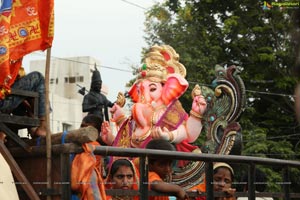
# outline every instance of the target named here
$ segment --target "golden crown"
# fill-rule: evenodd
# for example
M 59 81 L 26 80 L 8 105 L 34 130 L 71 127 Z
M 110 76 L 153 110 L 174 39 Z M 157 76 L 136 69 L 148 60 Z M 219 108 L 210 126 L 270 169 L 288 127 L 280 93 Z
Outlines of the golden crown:
M 184 65 L 179 62 L 179 56 L 176 52 L 171 46 L 167 45 L 157 46 L 159 45 L 155 45 L 151 47 L 144 60 L 144 64 L 142 66 L 139 71 L 138 78 L 139 79 L 148 79 L 155 82 L 165 82 L 168 74 L 176 73 L 179 74 L 184 77 L 186 76 L 186 70 L 184 66 Z

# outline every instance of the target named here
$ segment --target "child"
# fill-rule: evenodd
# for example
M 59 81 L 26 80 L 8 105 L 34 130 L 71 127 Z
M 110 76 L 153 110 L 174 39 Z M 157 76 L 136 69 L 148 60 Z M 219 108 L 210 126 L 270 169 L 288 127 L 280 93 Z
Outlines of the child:
M 213 189 L 214 191 L 223 192 L 227 193 L 229 195 L 226 197 L 216 197 L 213 199 L 218 200 L 236 200 L 236 198 L 234 196 L 236 189 L 232 188 L 232 182 L 234 178 L 234 172 L 231 166 L 225 163 L 221 162 L 216 162 L 218 163 L 214 163 L 213 170 Z
M 82 120 L 80 128 L 81 126 L 81 128 L 89 126 L 91 126 L 97 129 L 99 134 L 99 136 L 97 140 L 101 145 L 105 145 L 107 144 L 103 142 L 100 136 L 101 134 L 101 130 L 102 122 L 103 122 L 101 118 L 98 116 L 93 114 L 90 114 L 86 115 Z
M 161 158 L 149 158 L 149 173 L 148 177 L 149 185 L 150 189 L 159 192 L 172 193 L 176 196 L 178 200 L 184 200 L 188 199 L 188 197 L 186 193 L 180 186 L 170 183 L 171 179 L 172 171 L 172 161 L 171 159 Z M 174 146 L 169 142 L 165 140 L 159 139 L 155 140 L 152 140 L 147 144 L 146 149 L 167 150 L 172 151 L 176 151 Z M 167 196 L 159 196 L 153 197 L 155 196 L 148 198 L 151 200 L 167 200 L 170 198 Z

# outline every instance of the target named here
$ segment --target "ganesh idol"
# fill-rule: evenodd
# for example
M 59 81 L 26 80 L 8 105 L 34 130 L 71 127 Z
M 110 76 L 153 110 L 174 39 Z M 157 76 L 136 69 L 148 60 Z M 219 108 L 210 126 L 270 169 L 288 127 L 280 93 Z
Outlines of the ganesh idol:
M 197 139 L 201 133 L 202 125 L 201 121 L 207 105 L 205 100 L 201 93 L 200 87 L 196 85 L 191 94 L 193 99 L 191 109 L 188 114 L 183 108 L 179 100 L 178 100 L 188 88 L 189 84 L 185 78 L 186 72 L 184 65 L 179 62 L 179 56 L 171 46 L 165 45 L 160 46 L 156 45 L 151 47 L 149 51 L 146 55 L 135 82 L 132 86 L 128 93 L 132 100 L 133 104 L 130 116 L 126 116 L 119 103 L 117 103 L 111 108 L 112 120 L 117 126 L 117 133 L 114 137 L 107 121 L 102 124 L 102 139 L 108 144 L 120 147 L 127 147 L 144 148 L 149 141 L 153 139 L 165 139 L 176 145 L 177 150 L 184 151 L 193 151 L 196 147 L 189 145 Z

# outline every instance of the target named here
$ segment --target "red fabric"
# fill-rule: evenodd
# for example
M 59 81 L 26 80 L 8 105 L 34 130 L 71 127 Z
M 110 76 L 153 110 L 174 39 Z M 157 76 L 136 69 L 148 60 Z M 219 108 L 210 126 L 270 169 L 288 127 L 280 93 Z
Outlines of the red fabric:
M 0 97 L 2 100 L 9 91 L 10 87 L 14 82 L 21 65 L 21 60 L 23 56 L 37 50 L 44 50 L 52 46 L 54 27 L 54 0 L 4 0 L 2 3 L 3 7 L 1 11 L 0 20 Z
M 202 196 L 203 197 L 197 197 L 193 200 L 206 200 L 206 197 Z
M 192 152 L 199 147 L 193 145 L 187 142 L 189 141 L 185 140 L 184 141 L 180 142 L 182 143 L 176 144 L 176 147 L 177 151 L 186 152 Z
M 198 148 L 198 147 L 191 144 L 186 141 L 188 140 L 183 140 L 185 141 L 180 142 L 182 143 L 176 144 L 176 149 L 177 151 L 186 152 L 192 152 L 196 149 Z M 181 167 L 182 167 L 188 164 L 191 161 L 185 160 L 178 160 L 178 166 Z

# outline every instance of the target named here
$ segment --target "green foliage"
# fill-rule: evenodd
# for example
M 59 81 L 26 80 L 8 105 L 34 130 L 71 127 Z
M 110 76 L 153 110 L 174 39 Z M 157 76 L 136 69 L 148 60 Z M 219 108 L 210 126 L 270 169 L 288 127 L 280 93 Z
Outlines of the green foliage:
M 253 156 L 268 157 L 264 154 L 267 152 L 268 152 L 268 147 L 267 143 L 260 141 L 266 141 L 266 130 L 262 128 L 254 127 L 253 128 L 253 129 L 248 130 L 244 129 L 243 133 L 244 141 L 245 142 L 243 154 L 246 155 Z
M 205 85 L 210 85 L 214 77 L 214 66 L 217 64 L 229 66 L 233 64 L 243 67 L 241 75 L 246 87 L 248 100 L 246 108 L 240 120 L 244 141 L 243 155 L 251 155 L 263 157 L 286 159 L 299 159 L 299 148 L 294 150 L 300 139 L 292 136 L 300 132 L 300 128 L 294 114 L 294 102 L 292 96 L 297 79 L 294 75 L 293 68 L 296 56 L 290 34 L 293 28 L 291 21 L 292 9 L 281 10 L 274 8 L 267 10 L 262 9 L 263 1 L 251 0 L 231 0 L 222 2 L 215 0 L 200 1 L 196 0 L 174 1 L 170 0 L 163 4 L 157 4 L 147 12 L 146 29 L 147 36 L 145 38 L 148 45 L 159 44 L 167 44 L 173 46 L 180 55 L 180 60 L 185 66 L 187 70 L 187 79 L 190 83 L 190 87 L 185 95 L 180 99 L 186 109 L 190 109 L 191 102 L 190 93 L 194 84 Z M 278 185 L 280 169 L 267 169 L 270 182 L 269 188 L 273 191 L 278 191 Z M 291 176 L 299 174 L 299 170 L 293 170 Z
M 231 33 L 232 29 L 234 29 L 238 24 L 239 17 L 237 16 L 231 16 L 225 20 L 224 23 L 223 32 L 224 34 L 228 34 Z
M 290 160 L 294 159 L 294 154 L 295 156 L 293 149 L 292 151 L 292 147 L 291 143 L 285 140 L 281 140 L 283 141 L 270 141 L 269 147 L 270 147 L 269 151 L 271 152 L 273 158 L 283 159 Z
M 264 170 L 263 170 L 266 175 L 268 180 L 267 181 L 268 184 L 267 187 L 266 191 L 280 191 L 282 188 L 280 183 L 282 183 L 282 175 L 280 171 L 278 172 L 275 171 L 270 168 L 264 168 Z

